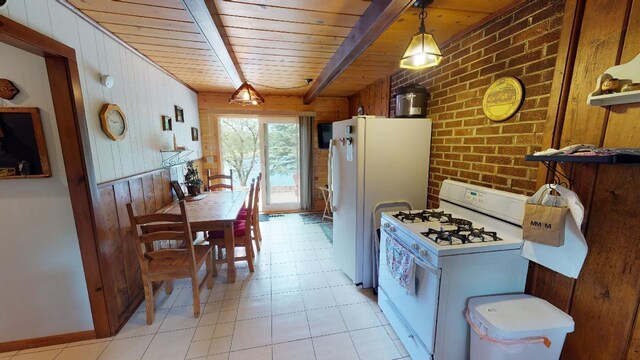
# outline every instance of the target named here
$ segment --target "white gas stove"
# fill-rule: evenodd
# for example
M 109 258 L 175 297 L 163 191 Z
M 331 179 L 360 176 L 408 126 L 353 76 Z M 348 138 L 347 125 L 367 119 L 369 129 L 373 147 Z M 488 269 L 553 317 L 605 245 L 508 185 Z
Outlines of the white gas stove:
M 524 291 L 528 261 L 520 256 L 522 244 L 522 230 L 520 226 L 527 197 L 483 187 L 447 180 L 443 182 L 440 194 L 440 208 L 431 210 L 396 211 L 383 213 L 381 221 L 379 293 L 379 304 L 406 348 L 414 359 L 456 360 L 468 359 L 468 331 L 464 316 L 467 299 L 471 297 L 494 294 L 519 293 Z M 387 263 L 387 248 L 399 246 L 411 254 L 415 260 L 415 293 L 408 292 L 395 278 Z

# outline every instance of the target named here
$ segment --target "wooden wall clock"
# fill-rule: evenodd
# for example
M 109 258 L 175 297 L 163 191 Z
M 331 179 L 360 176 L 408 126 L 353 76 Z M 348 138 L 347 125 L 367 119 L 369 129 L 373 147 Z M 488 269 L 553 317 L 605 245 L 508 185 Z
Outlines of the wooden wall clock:
M 100 112 L 101 127 L 104 133 L 112 140 L 117 141 L 124 139 L 128 130 L 128 125 L 125 114 L 117 104 L 104 104 Z

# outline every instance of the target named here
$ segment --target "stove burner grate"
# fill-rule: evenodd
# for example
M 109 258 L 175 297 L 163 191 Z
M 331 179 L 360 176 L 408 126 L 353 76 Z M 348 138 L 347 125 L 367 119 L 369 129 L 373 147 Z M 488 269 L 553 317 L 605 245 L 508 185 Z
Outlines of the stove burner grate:
M 466 222 L 462 225 L 458 225 L 457 229 L 447 230 L 440 228 L 439 230 L 430 228 L 425 232 L 421 232 L 421 234 L 439 245 L 458 245 L 476 243 L 486 242 L 501 241 L 502 239 L 498 237 L 496 232 L 487 231 L 483 228 L 472 228 L 470 222 L 471 221 L 464 220 L 470 223 L 467 226 Z

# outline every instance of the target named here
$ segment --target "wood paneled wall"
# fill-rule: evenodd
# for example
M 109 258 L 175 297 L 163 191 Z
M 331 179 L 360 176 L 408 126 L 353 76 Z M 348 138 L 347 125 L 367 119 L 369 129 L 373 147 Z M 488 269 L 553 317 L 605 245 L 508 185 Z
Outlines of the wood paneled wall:
M 568 335 L 562 357 L 567 360 L 608 359 L 640 359 L 640 322 L 638 318 L 640 297 L 640 195 L 637 185 L 640 181 L 640 166 L 600 165 L 574 165 L 573 187 L 585 206 L 586 213 L 583 228 L 589 248 L 585 263 L 578 279 L 573 280 L 539 266 L 533 266 L 528 291 L 549 301 L 572 316 L 576 324 L 574 333 Z M 567 0 L 560 47 L 564 55 L 558 57 L 546 127 L 545 145 L 565 146 L 569 144 L 588 143 L 606 147 L 640 147 L 640 105 L 636 103 L 609 107 L 595 107 L 586 104 L 586 96 L 595 88 L 596 80 L 608 67 L 627 62 L 640 53 L 640 0 L 608 1 Z M 616 21 L 603 21 L 603 13 L 608 18 Z M 540 178 L 539 185 L 546 179 Z
M 366 87 L 349 97 L 349 116 L 356 116 L 358 107 L 363 105 L 366 115 L 372 115 L 389 117 L 390 91 L 390 77 L 387 76 L 368 85 Z
M 114 334 L 126 322 L 144 298 L 139 264 L 133 239 L 133 235 L 125 205 L 130 202 L 134 204 L 134 208 L 137 214 L 148 214 L 156 211 L 172 201 L 174 196 L 170 186 L 170 180 L 182 180 L 182 165 L 170 168 L 161 169 L 105 183 L 99 185 L 99 200 L 100 206 L 97 227 L 100 252 L 99 256 L 106 296 L 110 326 Z

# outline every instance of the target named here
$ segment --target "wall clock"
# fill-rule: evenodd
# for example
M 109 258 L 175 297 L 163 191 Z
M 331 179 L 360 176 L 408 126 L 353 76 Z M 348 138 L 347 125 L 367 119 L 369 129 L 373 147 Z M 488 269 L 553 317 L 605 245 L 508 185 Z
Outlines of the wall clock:
M 101 127 L 104 133 L 112 140 L 117 141 L 124 139 L 128 130 L 128 126 L 125 114 L 123 112 L 119 106 L 115 104 L 104 104 L 100 112 Z
M 504 77 L 497 80 L 489 86 L 484 96 L 482 104 L 484 113 L 491 121 L 498 122 L 505 121 L 514 115 L 520 108 L 524 99 L 524 89 L 522 84 L 516 77 Z

